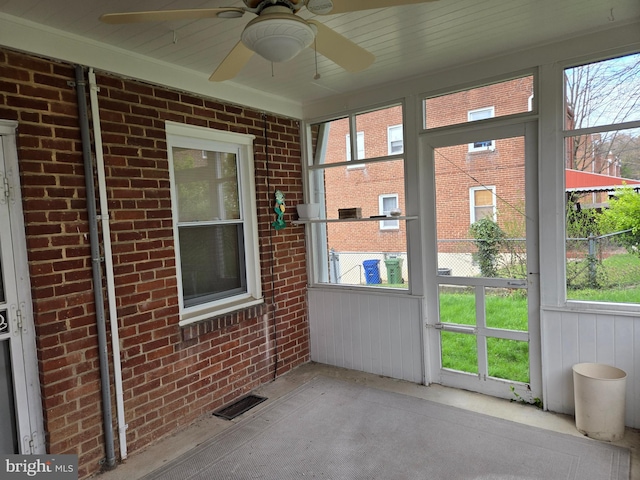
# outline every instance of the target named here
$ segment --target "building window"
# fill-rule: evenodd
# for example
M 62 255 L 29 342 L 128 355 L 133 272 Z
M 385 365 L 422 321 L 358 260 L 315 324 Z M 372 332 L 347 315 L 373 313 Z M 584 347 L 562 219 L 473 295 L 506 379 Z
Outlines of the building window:
M 167 122 L 167 137 L 169 157 L 177 270 L 180 289 L 181 324 L 213 315 L 217 315 L 262 302 L 258 262 L 257 221 L 255 213 L 255 189 L 253 176 L 252 137 Z
M 481 187 L 474 187 L 470 188 L 470 222 L 472 224 L 482 219 L 487 217 L 495 221 L 496 219 L 495 186 L 487 187 L 483 186 Z
M 357 150 L 355 159 L 365 159 L 365 153 L 364 132 L 357 132 L 356 140 L 356 144 Z M 351 143 L 351 138 L 348 133 L 346 136 L 346 160 L 351 162 L 352 158 L 351 152 L 352 148 Z
M 388 127 L 388 155 L 403 154 L 403 129 L 402 125 L 397 125 Z
M 398 194 L 384 194 L 379 196 L 379 215 L 390 215 L 391 212 L 398 209 Z M 399 229 L 399 220 L 381 220 L 380 223 L 380 230 L 395 230 Z
M 473 110 L 468 111 L 468 121 L 476 121 L 490 118 L 494 117 L 495 112 L 494 107 L 489 107 Z M 474 142 L 469 144 L 469 152 L 474 152 L 483 151 L 494 150 L 494 140 L 485 140 Z

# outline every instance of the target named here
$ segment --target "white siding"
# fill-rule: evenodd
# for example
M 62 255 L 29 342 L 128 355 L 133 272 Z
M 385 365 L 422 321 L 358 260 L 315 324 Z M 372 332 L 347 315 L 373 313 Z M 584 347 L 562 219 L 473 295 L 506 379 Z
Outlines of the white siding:
M 542 360 L 544 373 L 545 406 L 552 411 L 570 414 L 574 413 L 572 366 L 577 363 L 592 362 L 612 365 L 627 372 L 626 388 L 626 410 L 625 425 L 640 429 L 640 317 L 598 313 L 553 310 L 542 311 L 543 356 Z
M 423 383 L 422 328 L 422 298 L 377 292 L 362 293 L 332 289 L 310 288 L 308 293 L 311 348 L 311 359 L 317 362 L 419 383 Z

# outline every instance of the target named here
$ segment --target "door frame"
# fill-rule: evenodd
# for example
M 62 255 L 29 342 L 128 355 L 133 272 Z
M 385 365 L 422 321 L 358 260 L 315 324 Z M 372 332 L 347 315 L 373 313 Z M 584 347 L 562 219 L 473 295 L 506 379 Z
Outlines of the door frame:
M 461 388 L 508 399 L 518 399 L 531 402 L 542 398 L 539 267 L 538 148 L 538 125 L 535 119 L 528 115 L 509 118 L 501 118 L 426 131 L 420 135 L 420 159 L 424 166 L 422 170 L 425 194 L 424 205 L 432 205 L 434 208 L 427 208 L 423 219 L 425 223 L 423 241 L 426 254 L 424 258 L 425 278 L 425 370 L 427 383 L 438 383 L 456 388 Z M 525 203 L 526 223 L 528 311 L 529 319 L 529 362 L 530 380 L 528 384 L 493 379 L 489 382 L 477 375 L 451 372 L 441 369 L 441 363 L 438 297 L 440 283 L 459 283 L 454 277 L 448 277 L 446 282 L 440 281 L 438 275 L 436 215 L 435 166 L 435 148 L 464 144 L 489 138 L 498 139 L 524 136 L 525 162 Z M 492 281 L 482 283 L 492 286 Z
M 46 454 L 43 416 L 37 358 L 37 353 L 30 278 L 29 274 L 24 217 L 21 192 L 16 140 L 16 129 L 19 123 L 14 121 L 0 120 L 0 180 L 1 184 L 0 189 L 0 208 L 4 209 L 3 215 L 8 215 L 9 228 L 3 231 L 2 236 L 4 241 L 2 246 L 3 264 L 9 321 L 11 353 L 19 449 L 21 454 Z M 10 277 L 16 280 L 9 283 Z

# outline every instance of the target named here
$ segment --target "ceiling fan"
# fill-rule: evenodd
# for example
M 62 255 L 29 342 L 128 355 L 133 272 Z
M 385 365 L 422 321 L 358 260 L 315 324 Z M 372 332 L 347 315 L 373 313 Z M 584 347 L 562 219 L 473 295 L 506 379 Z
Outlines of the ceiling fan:
M 247 7 L 230 7 L 112 13 L 101 15 L 100 20 L 106 23 L 115 24 L 209 18 L 240 18 L 247 12 L 258 15 L 246 25 L 239 41 L 208 79 L 212 81 L 224 81 L 235 77 L 255 53 L 272 62 L 285 62 L 292 59 L 305 48 L 313 45 L 316 51 L 350 72 L 357 72 L 368 68 L 376 58 L 369 52 L 330 28 L 315 20 L 305 20 L 295 15 L 303 7 L 313 14 L 318 15 L 338 14 L 365 10 L 431 2 L 436 0 L 242 0 Z

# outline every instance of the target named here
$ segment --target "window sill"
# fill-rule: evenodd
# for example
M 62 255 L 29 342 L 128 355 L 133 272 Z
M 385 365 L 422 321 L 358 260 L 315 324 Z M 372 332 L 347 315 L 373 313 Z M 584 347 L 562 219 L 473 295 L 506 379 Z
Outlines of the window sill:
M 184 327 L 209 319 L 213 317 L 217 317 L 265 303 L 263 298 L 257 299 L 251 296 L 240 297 L 224 303 L 219 303 L 213 306 L 196 307 L 192 307 L 180 313 L 179 327 Z

